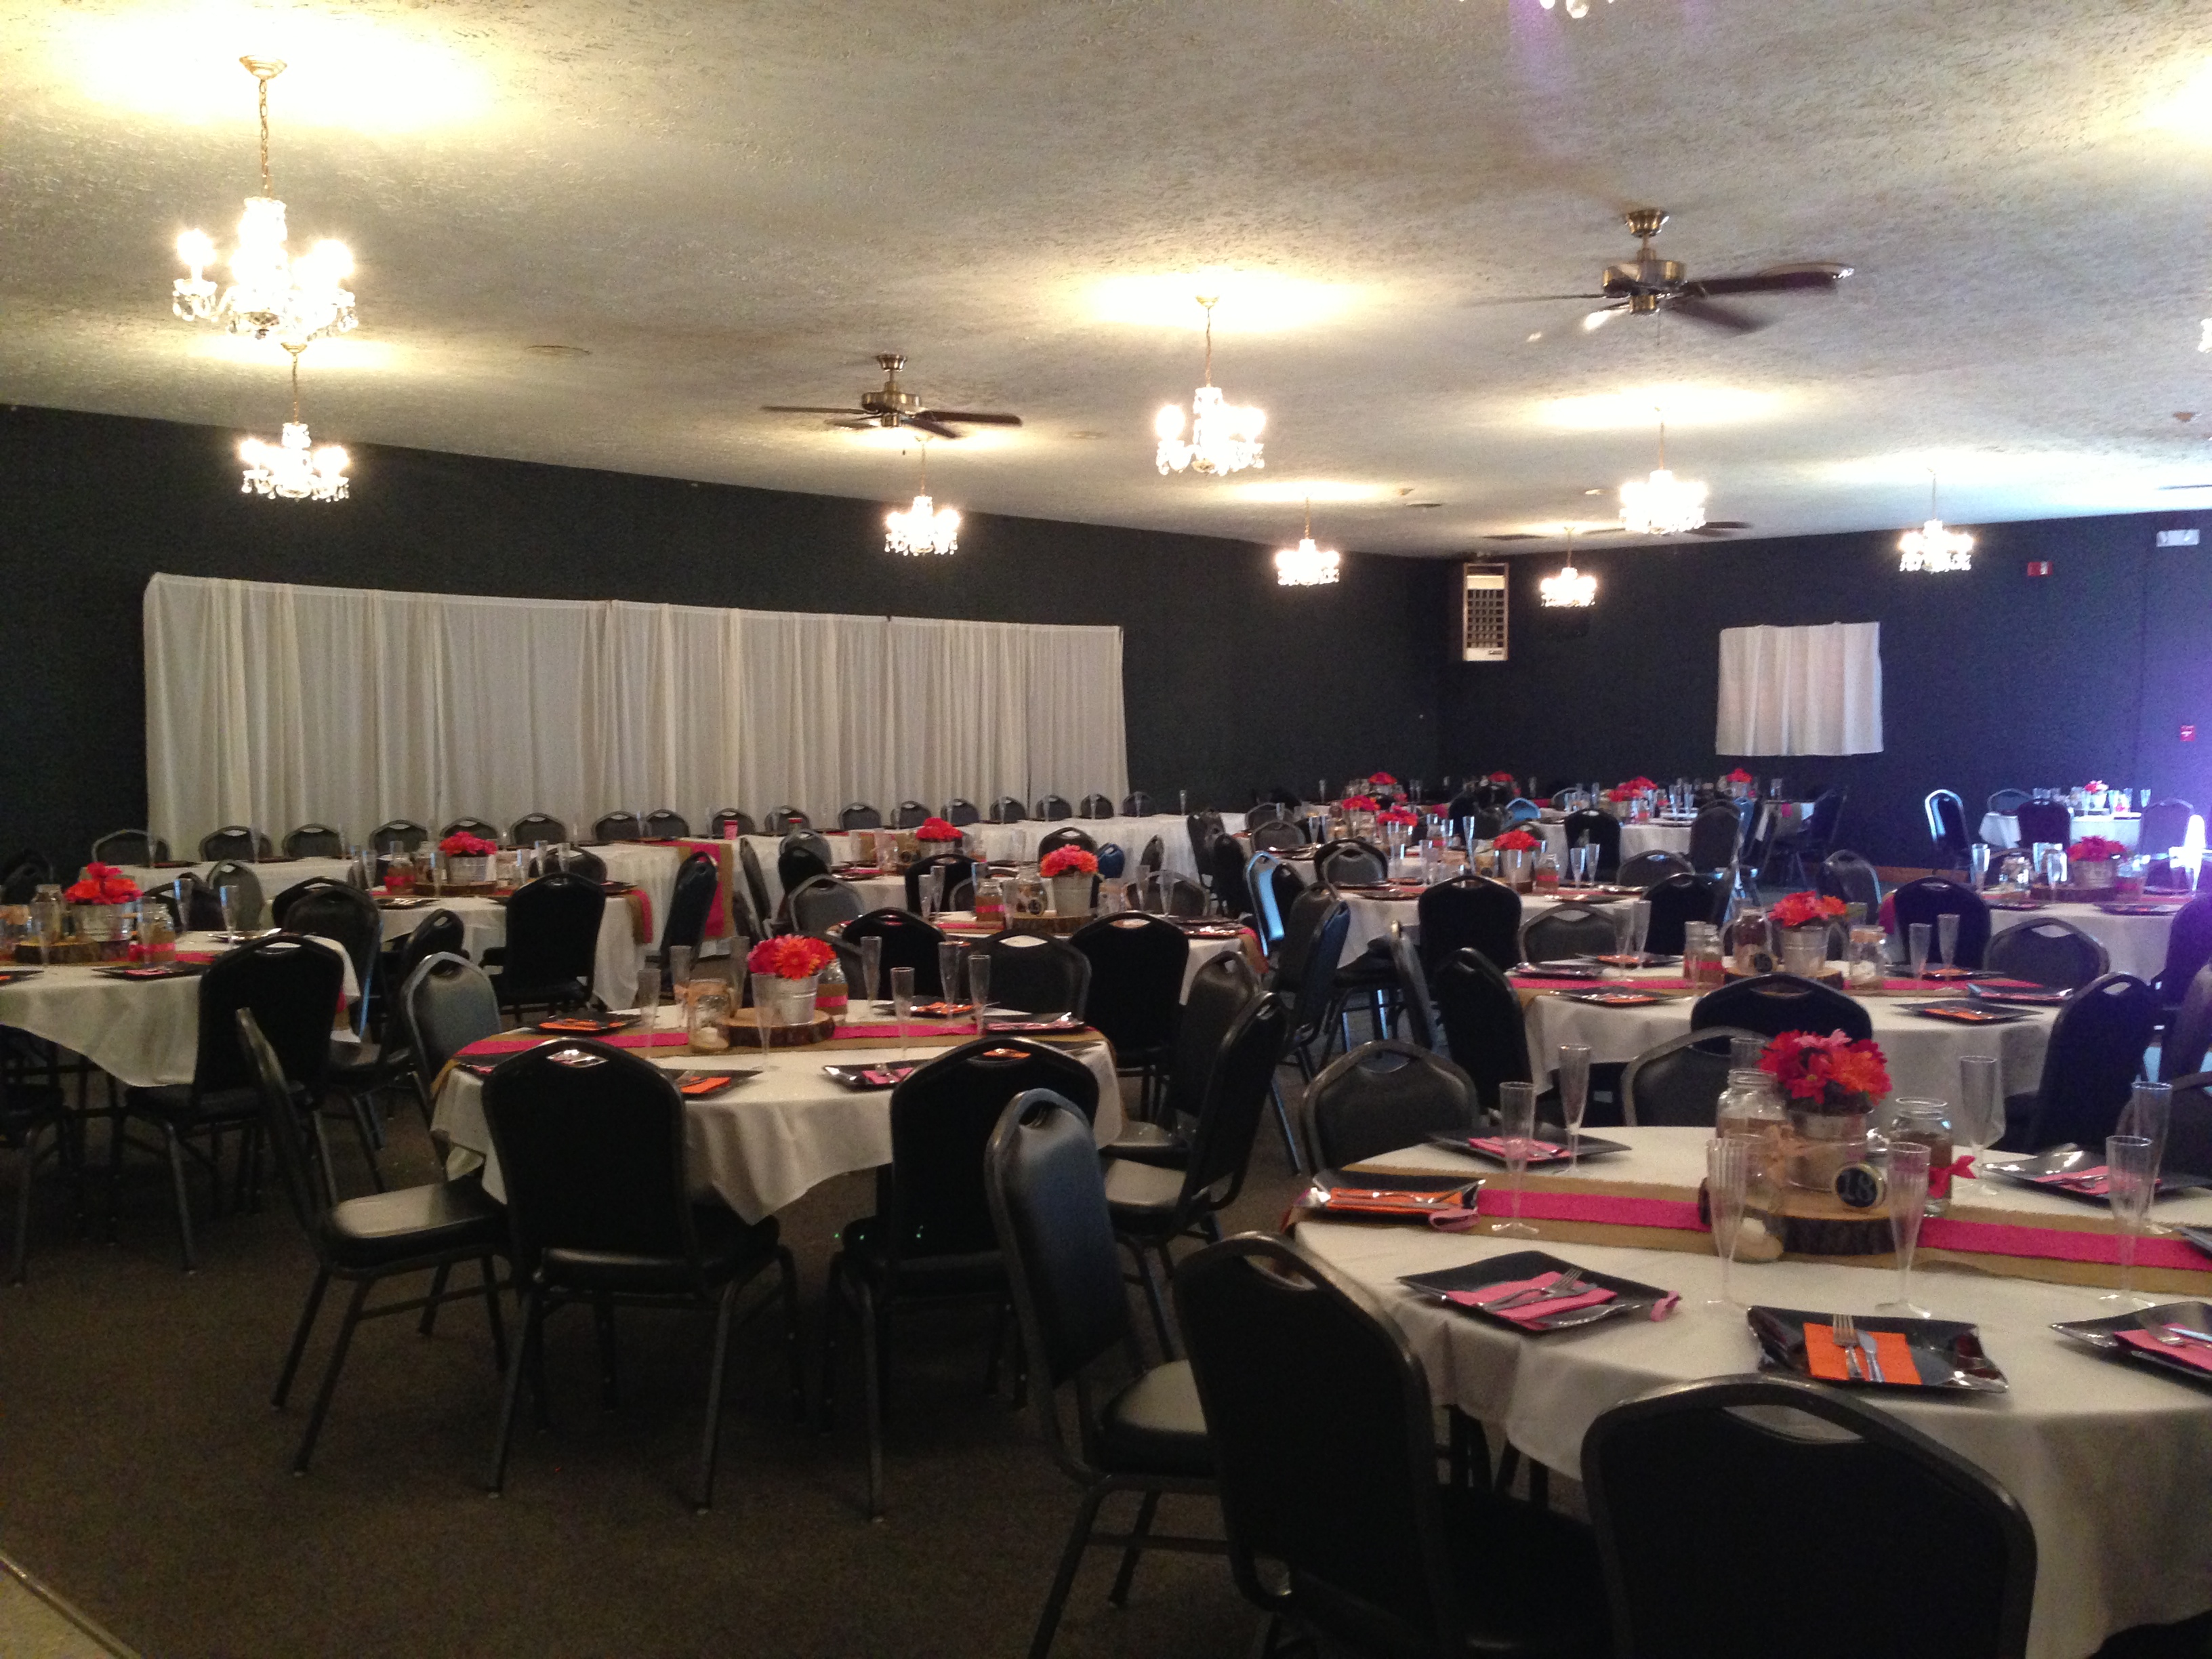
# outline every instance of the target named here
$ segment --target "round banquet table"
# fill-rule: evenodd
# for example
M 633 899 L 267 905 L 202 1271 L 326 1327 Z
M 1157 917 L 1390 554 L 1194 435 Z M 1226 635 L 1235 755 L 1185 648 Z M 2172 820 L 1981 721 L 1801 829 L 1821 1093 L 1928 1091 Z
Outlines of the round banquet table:
M 1624 860 L 1648 851 L 1664 851 L 1686 855 L 1690 848 L 1691 820 L 1657 820 L 1621 823 L 1620 856 Z M 1545 820 L 1534 826 L 1545 842 L 1545 851 L 1555 859 L 1565 873 L 1568 845 L 1563 820 Z
M 40 969 L 33 976 L 0 987 L 0 1024 L 24 1030 L 80 1055 L 129 1088 L 190 1083 L 197 1055 L 199 978 L 195 974 L 144 981 L 111 978 L 88 965 L 56 965 Z M 213 935 L 186 933 L 177 941 L 180 953 L 211 956 L 226 948 Z M 344 964 L 343 988 L 349 1003 L 358 994 L 358 983 L 349 959 Z M 333 942 L 316 938 L 316 942 L 344 957 Z M 349 1032 L 333 1029 L 334 1040 L 349 1040 Z
M 2141 823 L 2140 814 L 2076 813 L 2072 816 L 2070 842 L 2094 836 L 2118 842 L 2131 852 L 2136 851 Z M 2002 850 L 2019 847 L 2019 828 L 2016 815 L 1987 812 L 1980 824 L 1980 839 Z M 2161 857 L 2168 848 L 2148 849 Z
M 252 868 L 262 890 L 264 904 L 291 886 L 310 879 L 347 881 L 354 872 L 350 860 L 311 857 L 245 862 Z M 124 874 L 137 883 L 143 892 L 169 885 L 189 873 L 204 878 L 216 865 L 214 860 L 165 866 L 118 866 Z
M 2174 914 L 2182 907 L 2179 902 L 2154 915 L 2113 915 L 2087 902 L 2051 902 L 2027 911 L 1991 907 L 1990 915 L 1992 935 L 2008 928 L 2048 920 L 2065 921 L 2097 940 L 2108 952 L 2112 970 L 2149 981 L 2163 968 Z
M 1220 956 L 1247 949 L 1256 974 L 1262 970 L 1256 938 L 1249 928 L 1239 928 L 1233 936 L 1188 938 L 1188 957 L 1177 1000 L 1186 1001 L 1197 972 Z M 978 924 L 971 912 L 945 912 L 938 917 L 938 925 L 950 936 L 974 944 L 994 935 L 995 931 Z M 1228 926 L 1224 921 L 1200 925 Z
M 2212 1391 L 2079 1349 L 2045 1328 L 2051 1322 L 2106 1316 L 2095 1288 L 1930 1267 L 1915 1271 L 1915 1297 L 1939 1317 L 1973 1322 L 2010 1391 L 1970 1398 L 1869 1390 L 1872 1402 L 1988 1470 L 2024 1507 L 2036 1535 L 2039 1568 L 2027 1651 L 2033 1659 L 2078 1659 L 2131 1626 L 2177 1621 L 2212 1608 L 2212 1508 L 2203 1497 L 2212 1475 Z M 1405 1226 L 1305 1222 L 1296 1230 L 1299 1243 L 1376 1294 L 1422 1358 L 1436 1397 L 1496 1427 L 1528 1457 L 1577 1474 L 1584 1431 L 1605 1409 L 1662 1386 L 1753 1370 L 1758 1351 L 1741 1311 L 1700 1305 L 1718 1294 L 1719 1263 L 1709 1254 L 1445 1233 Z M 1679 1291 L 1682 1304 L 1666 1322 L 1615 1321 L 1533 1339 L 1416 1295 L 1396 1280 L 1533 1245 L 1583 1266 Z M 1784 1307 L 1869 1313 L 1894 1290 L 1889 1269 L 1784 1261 L 1736 1268 L 1735 1287 L 1741 1300 Z M 1633 1128 L 1603 1131 L 1632 1151 L 1583 1167 L 1587 1177 L 1693 1185 L 1701 1177 L 1705 1129 Z M 2003 1183 L 1960 1182 L 1954 1215 L 1985 1204 L 2079 1218 L 2082 1206 Z M 1495 1174 L 1489 1167 L 1440 1149 L 1414 1148 L 1364 1165 Z M 2160 1221 L 2212 1223 L 2212 1195 L 2197 1193 L 2160 1204 Z
M 762 1072 L 720 1098 L 686 1101 L 686 1163 L 698 1190 L 714 1194 L 748 1222 L 763 1218 L 831 1177 L 890 1163 L 890 1090 L 854 1091 L 832 1081 L 823 1071 L 824 1065 L 863 1066 L 897 1060 L 901 1052 L 895 1038 L 883 1043 L 835 1043 L 768 1051 L 739 1049 L 721 1055 L 691 1055 L 679 1047 L 647 1050 L 654 1065 L 671 1071 L 725 1071 L 760 1067 Z M 503 1202 L 504 1185 L 482 1110 L 482 1079 L 459 1066 L 449 1067 L 437 1090 L 432 1127 L 448 1143 L 447 1171 L 453 1177 L 482 1169 L 487 1194 Z M 1102 1146 L 1119 1137 L 1124 1122 L 1113 1050 L 1102 1038 L 1067 1048 L 1099 1079 L 1095 1139 Z M 971 1033 L 915 1041 L 908 1053 L 924 1060 L 971 1039 Z M 659 1030 L 674 1030 L 678 1011 L 672 1006 L 657 1010 Z M 520 1030 L 506 1034 L 510 1040 L 534 1036 Z
M 386 944 L 411 933 L 428 916 L 440 908 L 453 911 L 464 925 L 464 949 L 471 961 L 482 962 L 485 951 L 505 945 L 507 905 L 490 897 L 443 896 L 398 908 L 379 902 L 382 940 Z M 592 989 L 609 1006 L 630 1006 L 636 996 L 641 945 L 636 936 L 636 915 L 623 896 L 610 896 L 602 915 L 595 952 Z M 656 921 L 664 914 L 655 910 Z
M 2000 1060 L 2002 1091 L 2007 1094 L 2033 1091 L 2039 1082 L 2055 1010 L 2020 1009 L 2027 1017 L 2010 1023 L 1975 1026 L 1954 1024 L 1908 1012 L 1905 1005 L 1942 999 L 1946 993 L 1931 985 L 1926 992 L 1855 998 L 1870 1014 L 1874 1038 L 1884 1053 L 1895 1097 L 1952 1101 L 1958 1097 L 1960 1056 L 1992 1054 Z M 1527 1003 L 1526 1024 L 1530 1060 L 1540 1073 L 1553 1069 L 1559 1045 L 1574 1043 L 1589 1046 L 1594 1063 L 1620 1063 L 1690 1030 L 1694 999 L 1684 993 L 1647 1006 L 1609 1006 L 1572 1000 L 1559 992 L 1545 990 Z M 1632 986 L 1639 979 L 1679 981 L 1680 968 L 1670 966 L 1607 981 L 1608 985 Z

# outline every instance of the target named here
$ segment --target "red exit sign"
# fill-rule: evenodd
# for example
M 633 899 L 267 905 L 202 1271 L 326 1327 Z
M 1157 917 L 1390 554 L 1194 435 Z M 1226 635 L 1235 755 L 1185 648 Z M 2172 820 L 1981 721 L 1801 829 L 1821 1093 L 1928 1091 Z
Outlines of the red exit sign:
M 2026 574 L 2032 578 L 2047 577 L 2051 575 L 2052 568 L 2051 562 L 2047 561 L 2031 561 L 2026 564 Z

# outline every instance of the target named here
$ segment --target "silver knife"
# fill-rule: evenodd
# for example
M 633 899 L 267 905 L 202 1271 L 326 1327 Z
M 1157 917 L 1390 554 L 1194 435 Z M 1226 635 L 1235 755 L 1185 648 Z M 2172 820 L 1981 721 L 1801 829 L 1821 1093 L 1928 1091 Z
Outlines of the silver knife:
M 1868 1369 L 1873 1380 L 1877 1382 L 1886 1382 L 1886 1377 L 1880 1363 L 1875 1339 L 1872 1334 L 1862 1332 L 1858 1334 L 1857 1342 L 1865 1357 Z

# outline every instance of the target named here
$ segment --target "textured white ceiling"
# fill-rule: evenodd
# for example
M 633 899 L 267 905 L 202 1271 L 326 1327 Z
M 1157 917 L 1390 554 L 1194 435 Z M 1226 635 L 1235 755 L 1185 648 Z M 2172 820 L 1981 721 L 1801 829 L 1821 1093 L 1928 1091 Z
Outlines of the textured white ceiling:
M 1323 544 L 1376 551 L 1461 552 L 1497 532 L 1609 514 L 1618 480 L 1654 465 L 1650 403 L 1670 406 L 1669 460 L 1711 485 L 1711 513 L 1771 534 L 1899 526 L 1923 517 L 1931 463 L 1953 522 L 2212 504 L 2212 360 L 2193 349 L 2211 298 L 2212 73 L 2203 0 L 1601 0 L 1579 21 L 1528 0 L 968 0 L 925 8 L 870 0 L 448 0 L 315 6 L 0 2 L 0 399 L 273 431 L 283 411 L 281 352 L 223 341 L 167 316 L 176 230 L 196 222 L 225 240 L 253 178 L 252 84 L 234 58 L 273 46 L 297 65 L 275 84 L 276 170 L 296 240 L 337 234 L 356 250 L 362 329 L 307 356 L 307 414 L 317 435 L 866 497 L 912 494 L 910 459 L 757 405 L 845 402 L 874 380 L 871 352 L 903 349 L 913 387 L 943 405 L 1018 410 L 1027 426 L 933 449 L 939 498 L 981 510 L 1287 541 L 1309 483 Z M 1101 284 L 1206 266 L 1315 286 L 1328 314 L 1301 326 L 1223 301 L 1215 378 L 1269 414 L 1264 474 L 1162 477 L 1152 468 L 1152 415 L 1197 382 L 1197 313 L 1138 323 L 1106 314 Z M 1750 337 L 1635 319 L 1583 334 L 1577 304 L 1493 306 L 1498 296 L 1582 290 L 1632 246 L 1616 216 L 1639 202 L 1674 210 L 1661 251 L 1708 275 L 1817 258 L 1856 267 L 1835 298 L 1751 302 L 1778 320 Z

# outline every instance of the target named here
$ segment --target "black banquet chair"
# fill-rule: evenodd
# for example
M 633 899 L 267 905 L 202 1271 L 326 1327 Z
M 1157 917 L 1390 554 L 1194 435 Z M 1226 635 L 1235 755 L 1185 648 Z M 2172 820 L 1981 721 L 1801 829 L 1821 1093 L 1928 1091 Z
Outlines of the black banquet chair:
M 568 826 L 561 820 L 544 812 L 533 811 L 517 818 L 509 827 L 508 839 L 513 847 L 530 848 L 539 842 L 562 843 L 569 840 Z
M 1914 923 L 1926 923 L 1933 929 L 1942 914 L 1955 914 L 1960 918 L 1952 965 L 1972 969 L 1983 968 L 1990 937 L 1990 914 L 1981 895 L 1962 883 L 1932 875 L 1908 882 L 1895 889 L 1891 896 L 1895 939 L 1901 951 L 1909 939 L 1909 927 Z
M 778 805 L 767 815 L 763 824 L 763 833 L 781 836 L 787 835 L 794 830 L 811 830 L 812 826 L 810 816 L 794 806 L 787 804 Z
M 1172 1055 L 1190 944 L 1185 930 L 1160 917 L 1126 914 L 1097 918 L 1085 924 L 1067 941 L 1091 965 L 1085 1018 L 1111 1042 L 1120 1073 L 1139 1076 L 1147 1104 Z
M 592 840 L 600 843 L 635 842 L 643 837 L 644 824 L 635 811 L 621 810 L 601 815 L 592 826 Z
M 732 827 L 738 836 L 748 836 L 757 833 L 755 823 L 750 816 L 734 807 L 726 807 L 716 811 L 710 818 L 708 834 L 712 839 L 723 840 Z
M 1124 796 L 1121 805 L 1121 815 L 1127 817 L 1150 817 L 1153 811 L 1152 799 L 1147 793 L 1133 791 Z
M 1966 823 L 1963 803 L 1955 792 L 1941 788 L 1929 792 L 1924 799 L 1923 808 L 1931 843 L 1944 868 L 1963 868 L 1967 865 L 1973 840 Z
M 507 939 L 503 948 L 485 953 L 487 967 L 496 966 L 492 978 L 502 1006 L 515 1011 L 532 1006 L 566 1008 L 588 1002 L 592 994 L 599 937 L 607 898 L 602 887 L 573 873 L 557 872 L 536 878 L 517 890 L 507 906 Z
M 672 809 L 664 807 L 652 810 L 647 814 L 643 825 L 643 839 L 656 841 L 675 840 L 688 837 L 690 833 L 689 822 L 683 815 Z
M 230 825 L 211 831 L 202 838 L 198 849 L 201 860 L 234 860 L 250 862 L 267 860 L 274 856 L 274 848 L 268 836 L 246 825 Z
M 1034 816 L 1040 819 L 1066 818 L 1074 815 L 1073 807 L 1066 799 L 1055 793 L 1048 793 L 1038 799 Z
M 1788 1031 L 1825 1036 L 1840 1030 L 1855 1042 L 1872 1037 L 1871 1018 L 1863 1004 L 1826 984 L 1780 973 L 1734 981 L 1698 998 L 1692 1009 L 1691 1024 L 1693 1032 L 1726 1026 L 1757 1033 L 1769 1039 Z
M 2038 1086 L 2033 1092 L 2008 1096 L 2006 1104 L 2007 1132 L 1999 1144 L 2003 1150 L 2039 1152 L 2063 1143 L 2100 1148 L 2112 1133 L 2140 1072 L 2158 1017 L 2156 1000 L 2146 984 L 2128 975 L 2113 973 L 2078 990 L 2061 1006 L 2051 1030 Z
M 972 957 L 979 956 L 988 962 L 989 1004 L 1042 1018 L 1066 1014 L 1081 1019 L 1085 1013 L 1092 969 L 1090 957 L 1067 941 L 1039 934 L 1001 933 L 982 940 L 968 952 Z
M 1984 964 L 1990 972 L 2044 986 L 2070 990 L 2078 989 L 2112 971 L 2108 950 L 2100 942 L 2063 918 L 2029 917 L 2015 926 L 1994 932 L 1984 951 Z
M 899 803 L 894 810 L 892 827 L 898 830 L 915 830 L 923 824 L 931 815 L 927 805 L 919 800 L 908 799 Z
M 955 797 L 945 803 L 941 816 L 953 826 L 962 828 L 975 824 L 981 821 L 981 815 L 973 802 L 964 798 Z
M 1719 1096 L 1727 1087 L 1735 1042 L 1746 1038 L 1764 1047 L 1770 1039 L 1761 1033 L 1723 1026 L 1693 1030 L 1675 1036 L 1643 1051 L 1626 1064 L 1620 1086 L 1624 1125 L 1631 1126 L 1712 1127 L 1716 1121 Z
M 428 830 L 423 825 L 410 820 L 396 819 L 388 821 L 372 832 L 369 841 L 370 851 L 380 855 L 416 852 L 428 840 Z
M 1567 847 L 1587 843 L 1598 848 L 1598 877 L 1604 880 L 1613 880 L 1619 870 L 1621 821 L 1608 812 L 1595 807 L 1581 809 L 1567 815 L 1562 826 Z
M 1916 1428 L 1844 1393 L 1793 1378 L 1744 1376 L 1674 1386 L 1613 1407 L 1593 1422 L 1582 1442 L 1581 1473 L 1603 1565 L 1605 1595 L 1587 1599 L 1612 1607 L 1613 1652 L 1626 1656 L 1728 1656 L 1769 1653 L 1839 1659 L 1875 1648 L 1887 1659 L 2014 1659 L 2025 1652 L 2038 1563 L 2035 1534 L 2021 1505 L 1990 1474 Z M 1944 1562 L 1942 1593 L 1931 1595 L 1897 1564 L 1935 1559 Z M 1711 1571 L 1711 1540 L 1729 1538 L 1729 1571 Z
M 1307 1089 L 1303 1109 L 1310 1165 L 1317 1171 L 1337 1170 L 1381 1154 L 1419 1145 L 1431 1133 L 1473 1134 L 1476 1127 L 1478 1100 L 1474 1080 L 1451 1061 L 1416 1045 L 1391 1039 L 1368 1043 L 1332 1061 Z
M 912 913 L 895 908 L 879 908 L 847 922 L 833 941 L 849 985 L 861 986 L 860 948 L 864 940 L 872 937 L 881 939 L 879 997 L 890 998 L 892 972 L 900 966 L 914 969 L 915 994 L 934 998 L 941 994 L 938 946 L 945 936 L 938 928 Z
M 282 845 L 283 857 L 289 859 L 318 858 L 333 859 L 344 858 L 347 849 L 343 836 L 340 830 L 317 822 L 296 826 L 284 836 Z
M 839 815 L 840 831 L 848 832 L 866 830 L 878 830 L 884 827 L 882 813 L 872 805 L 863 802 L 854 802 L 842 808 Z
M 1020 799 L 1011 797 L 1000 797 L 993 802 L 988 817 L 992 823 L 1004 824 L 1024 821 L 1027 815 Z
M 501 838 L 501 831 L 497 826 L 480 817 L 464 816 L 449 822 L 439 833 L 441 841 L 458 834 L 466 834 L 497 843 Z
M 1644 949 L 1651 954 L 1680 955 L 1685 948 L 1687 925 L 1692 922 L 1718 923 L 1722 918 L 1729 896 L 1728 878 L 1719 874 L 1681 872 L 1666 878 L 1648 889 L 1649 915 Z
M 1431 975 L 1431 987 L 1447 1049 L 1452 1060 L 1475 1082 L 1481 1110 L 1496 1111 L 1501 1083 L 1532 1080 L 1523 1009 L 1517 993 L 1500 969 L 1480 952 L 1469 946 L 1460 950 Z
M 1525 961 L 1539 962 L 1609 952 L 1614 948 L 1616 936 L 1609 916 L 1589 906 L 1567 901 L 1527 921 L 1522 928 L 1521 955 Z
M 1403 1334 L 1369 1292 L 1287 1242 L 1246 1233 L 1193 1255 L 1177 1278 L 1177 1305 L 1215 1459 L 1232 1573 L 1240 1593 L 1271 1619 L 1318 1640 L 1315 1651 L 1400 1656 L 1545 1656 L 1547 1659 L 1601 1659 L 1611 1653 L 1595 1543 L 1583 1524 L 1478 1486 L 1438 1481 L 1433 1402 L 1426 1374 Z
M 124 829 L 107 833 L 93 842 L 89 854 L 91 861 L 143 866 L 167 861 L 170 857 L 169 843 L 143 829 Z
M 1522 903 L 1519 895 L 1507 884 L 1470 873 L 1425 888 L 1416 904 L 1423 966 L 1431 974 L 1463 948 L 1473 947 L 1498 965 L 1510 965 L 1517 957 Z
M 1880 917 L 1882 894 L 1879 874 L 1875 866 L 1860 854 L 1845 848 L 1830 852 L 1821 861 L 1815 879 L 1816 891 L 1850 904 L 1862 904 L 1865 921 L 1871 924 Z
M 1078 805 L 1077 814 L 1082 817 L 1092 819 L 1108 818 L 1115 816 L 1114 803 L 1109 797 L 1094 792 L 1085 796 Z
M 796 1269 L 773 1216 L 749 1224 L 715 1199 L 696 1200 L 686 1158 L 685 1104 L 671 1074 L 635 1054 L 590 1042 L 566 1041 L 519 1054 L 495 1068 L 483 1086 L 483 1106 L 507 1194 L 511 1254 L 522 1296 L 524 1326 L 518 1362 L 510 1368 L 487 1486 L 494 1494 L 502 1491 L 520 1389 L 526 1378 L 532 1386 L 541 1426 L 549 1426 L 543 1326 L 562 1306 L 589 1304 L 597 1314 L 605 1406 L 617 1405 L 614 1308 L 710 1309 L 715 1316 L 704 1425 L 693 1504 L 701 1513 L 712 1508 L 728 1345 L 733 1329 L 781 1303 L 794 1416 L 805 1413 Z M 745 1286 L 773 1269 L 781 1288 L 738 1318 L 738 1301 Z
M 2018 824 L 2018 841 L 2021 847 L 2031 848 L 2042 842 L 2064 846 L 2071 842 L 2071 811 L 2063 801 L 2030 801 L 2022 805 L 2014 815 Z

